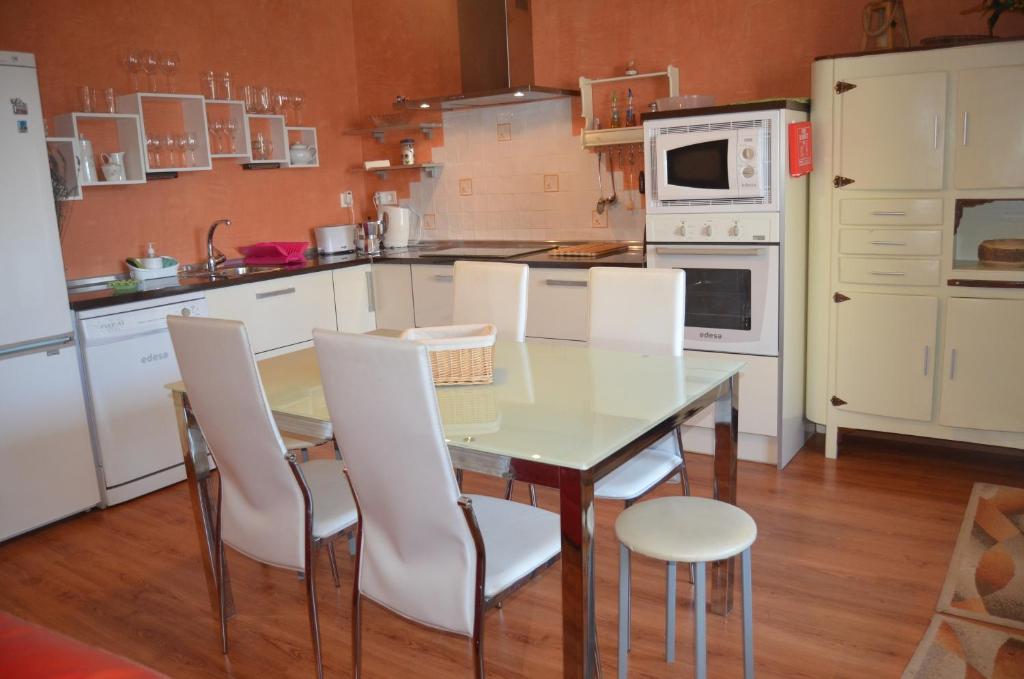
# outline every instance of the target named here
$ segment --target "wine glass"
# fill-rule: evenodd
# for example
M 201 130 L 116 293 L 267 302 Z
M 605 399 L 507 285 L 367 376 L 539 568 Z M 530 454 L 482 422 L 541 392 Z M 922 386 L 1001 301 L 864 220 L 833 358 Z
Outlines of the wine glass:
M 295 112 L 295 119 L 294 124 L 301 125 L 301 110 L 304 104 L 305 98 L 304 92 L 297 90 L 292 92 L 290 97 L 293 108 Z
M 154 168 L 159 168 L 162 166 L 161 157 L 161 149 L 162 143 L 159 135 L 155 135 L 148 138 L 147 143 L 152 146 L 152 153 L 153 161 L 150 166 Z
M 222 153 L 223 149 L 221 135 L 223 131 L 223 125 L 222 121 L 218 119 L 214 119 L 209 122 L 209 128 L 211 135 L 211 140 L 218 154 Z
M 180 64 L 180 58 L 176 52 L 168 52 L 163 54 L 159 65 L 164 72 L 166 79 L 168 92 L 175 92 L 175 84 L 174 79 L 176 71 Z
M 176 137 L 176 143 L 181 159 L 182 167 L 190 167 L 195 165 L 187 154 L 188 140 L 187 135 L 183 133 Z
M 142 54 L 142 68 L 148 77 L 148 82 L 149 92 L 158 92 L 156 79 L 156 75 L 160 65 L 160 59 L 158 54 L 152 50 L 145 50 Z
M 224 121 L 223 127 L 229 142 L 229 152 L 232 154 L 237 154 L 237 149 L 235 137 L 235 133 L 238 127 L 236 122 L 233 118 L 229 118 Z
M 171 167 L 176 167 L 180 165 L 177 161 L 175 152 L 176 142 L 176 136 L 169 132 L 163 138 L 164 145 L 167 150 L 168 164 Z
M 142 59 L 139 49 L 132 48 L 126 54 L 124 60 L 124 64 L 130 76 L 132 92 L 139 92 L 138 74 L 142 67 Z
M 197 164 L 197 160 L 195 151 L 198 144 L 198 138 L 194 133 L 190 132 L 186 134 L 186 139 L 189 152 L 189 158 L 190 166 L 194 166 Z
M 285 116 L 287 119 L 287 113 L 286 109 L 291 99 L 285 91 L 276 91 L 273 95 L 273 111 L 275 114 Z

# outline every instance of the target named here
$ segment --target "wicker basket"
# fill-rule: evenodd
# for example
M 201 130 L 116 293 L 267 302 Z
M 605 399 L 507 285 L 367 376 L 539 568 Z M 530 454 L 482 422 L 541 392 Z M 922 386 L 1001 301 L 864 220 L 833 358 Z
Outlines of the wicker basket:
M 404 331 L 401 338 L 426 344 L 429 353 L 434 382 L 439 385 L 478 384 L 488 384 L 493 382 L 493 360 L 496 329 L 492 324 L 415 328 Z

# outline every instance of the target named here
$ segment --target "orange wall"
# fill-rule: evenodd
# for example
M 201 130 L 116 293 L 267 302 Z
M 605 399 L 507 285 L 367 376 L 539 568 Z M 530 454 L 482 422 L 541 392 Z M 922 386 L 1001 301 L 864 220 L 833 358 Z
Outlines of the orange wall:
M 198 93 L 201 70 L 231 71 L 237 84 L 253 82 L 304 90 L 307 97 L 302 124 L 317 126 L 321 168 L 300 170 L 244 171 L 231 160 L 215 160 L 213 171 L 182 173 L 177 179 L 123 187 L 85 188 L 85 200 L 73 202 L 63 246 L 67 275 L 71 278 L 122 271 L 124 257 L 140 255 L 147 241 L 156 241 L 159 251 L 189 263 L 205 257 L 205 229 L 215 218 L 232 218 L 232 226 L 218 231 L 217 245 L 231 257 L 238 246 L 262 240 L 313 240 L 313 226 L 349 221 L 347 209 L 338 208 L 338 193 L 346 188 L 354 190 L 358 201 L 364 193 L 363 176 L 348 170 L 361 162 L 361 140 L 340 134 L 358 120 L 351 0 L 7 0 L 0 3 L 0 49 L 34 52 L 37 58 L 44 111 L 47 118 L 76 109 L 75 85 L 113 86 L 121 93 L 129 91 L 130 79 L 118 59 L 130 47 L 178 51 L 182 64 L 177 79 L 179 91 Z

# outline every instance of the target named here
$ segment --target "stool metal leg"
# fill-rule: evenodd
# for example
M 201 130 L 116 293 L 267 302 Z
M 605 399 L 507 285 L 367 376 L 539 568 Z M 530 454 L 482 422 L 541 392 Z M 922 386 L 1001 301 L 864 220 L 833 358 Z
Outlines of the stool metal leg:
M 625 545 L 620 544 L 619 575 L 619 598 L 618 661 L 618 679 L 626 679 L 628 671 L 628 655 L 630 643 L 631 585 L 630 565 L 631 553 Z
M 695 618 L 694 631 L 694 651 L 695 673 L 696 679 L 707 679 L 706 616 L 706 569 L 704 563 L 697 563 L 695 570 L 694 595 L 694 614 Z
M 675 562 L 667 562 L 666 569 L 665 636 L 665 651 L 666 661 L 670 663 L 675 661 L 676 615 L 676 586 L 677 568 Z
M 743 630 L 744 679 L 754 679 L 753 634 L 751 552 L 749 547 L 741 554 L 742 584 Z

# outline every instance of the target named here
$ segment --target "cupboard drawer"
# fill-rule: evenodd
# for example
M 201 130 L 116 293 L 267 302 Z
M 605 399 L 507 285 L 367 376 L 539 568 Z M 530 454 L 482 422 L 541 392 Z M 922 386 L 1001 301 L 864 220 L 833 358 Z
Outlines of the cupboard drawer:
M 849 228 L 840 230 L 839 251 L 843 254 L 878 255 L 930 255 L 937 256 L 941 254 L 941 231 L 928 229 L 913 230 L 891 229 L 858 229 Z
M 855 225 L 940 225 L 943 220 L 943 200 L 937 199 L 844 199 L 840 201 L 840 223 Z
M 889 258 L 884 259 L 851 257 L 841 257 L 839 265 L 840 282 L 862 284 L 912 286 L 934 286 L 939 284 L 940 276 L 939 260 L 913 260 Z
M 242 321 L 246 325 L 253 351 L 257 353 L 297 344 L 312 339 L 312 328 L 337 329 L 331 271 L 305 275 L 279 278 L 206 291 L 210 316 Z
M 416 327 L 428 327 L 448 325 L 452 324 L 454 288 L 452 265 L 425 265 L 417 264 L 412 266 L 412 286 L 415 323 Z
M 589 291 L 588 287 L 589 271 L 585 269 L 551 268 L 531 267 L 530 272 L 526 336 L 533 338 L 542 338 L 586 341 L 589 335 L 589 321 L 588 317 Z

